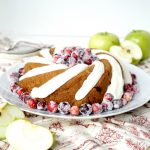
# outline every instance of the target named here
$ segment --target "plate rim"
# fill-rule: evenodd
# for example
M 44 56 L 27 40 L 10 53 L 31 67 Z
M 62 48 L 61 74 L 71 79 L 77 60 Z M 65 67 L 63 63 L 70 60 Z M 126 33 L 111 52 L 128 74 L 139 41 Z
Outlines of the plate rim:
M 27 105 L 22 102 L 23 101 L 18 102 L 18 100 L 15 104 L 15 102 L 11 100 L 8 100 L 6 97 L 0 96 L 9 103 L 14 105 L 18 107 L 23 111 L 36 115 L 47 117 L 55 118 L 66 119 L 94 119 L 108 117 L 119 115 L 130 111 L 138 108 L 142 106 L 150 100 L 149 98 L 144 100 L 143 101 L 143 102 L 138 104 L 137 102 L 137 105 L 133 108 L 131 108 L 124 110 L 121 110 L 122 108 L 118 109 L 115 110 L 120 110 L 122 111 L 119 112 L 113 113 L 112 114 L 111 111 L 109 111 L 110 113 L 106 114 L 103 114 L 105 115 L 98 113 L 100 114 L 94 114 L 86 116 L 86 115 L 75 116 L 69 115 L 63 115 L 59 113 L 60 114 L 54 113 L 49 113 L 51 112 L 46 113 L 42 113 L 43 111 L 35 109 L 28 108 L 27 106 L 23 107 L 25 105 Z M 13 66 L 8 70 L 0 76 L 0 80 L 2 77 L 2 76 L 7 75 L 8 77 L 9 72 L 11 72 L 18 67 L 19 67 L 25 63 L 17 63 L 17 64 Z M 143 70 L 138 67 L 131 64 L 125 64 L 128 68 L 128 66 L 132 68 L 137 69 L 141 71 L 143 73 L 150 79 L 150 75 L 148 74 Z M 19 103 L 21 103 L 20 107 L 19 105 Z M 1 91 L 0 93 L 1 95 Z M 17 102 L 18 104 L 16 104 Z

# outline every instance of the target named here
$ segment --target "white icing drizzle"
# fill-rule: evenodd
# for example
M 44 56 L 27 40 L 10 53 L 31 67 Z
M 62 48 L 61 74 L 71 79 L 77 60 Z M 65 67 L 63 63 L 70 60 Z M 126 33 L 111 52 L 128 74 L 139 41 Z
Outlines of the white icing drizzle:
M 23 79 L 31 77 L 42 74 L 53 71 L 63 69 L 67 69 L 68 67 L 66 65 L 62 64 L 52 64 L 54 65 L 50 65 L 41 67 L 35 68 L 29 71 L 22 76 L 20 77 L 19 81 L 23 80 Z
M 52 55 L 50 53 L 50 48 L 45 48 L 41 50 L 40 53 L 43 57 L 48 59 L 51 60 L 52 60 Z
M 126 84 L 132 84 L 132 79 L 130 71 L 128 70 L 124 63 L 125 62 L 121 62 L 123 61 L 121 60 L 112 54 L 107 52 L 108 51 L 94 49 L 93 48 L 92 53 L 95 54 L 100 53 L 104 53 L 108 54 L 112 56 L 117 60 L 118 60 L 118 61 L 120 64 L 122 68 L 124 80 L 125 85 Z M 98 54 L 100 55 L 102 54 Z
M 25 61 L 25 65 L 27 63 L 34 63 L 47 64 L 52 64 L 54 63 L 50 60 L 49 59 L 37 56 L 35 56 Z
M 51 94 L 64 84 L 71 79 L 77 75 L 81 72 L 85 70 L 88 66 L 89 65 L 83 64 L 80 64 L 76 65 L 71 68 L 70 68 L 64 72 L 56 76 L 41 86 L 37 88 L 38 87 L 33 88 L 31 92 L 31 96 L 34 98 L 45 98 L 49 95 Z
M 95 65 L 93 70 L 87 78 L 83 83 L 82 87 L 78 90 L 75 96 L 76 101 L 77 100 L 80 100 L 84 98 L 91 90 L 97 83 L 103 74 L 104 72 L 104 64 L 102 62 L 98 61 L 94 61 L 93 65 L 94 64 Z
M 116 99 L 120 99 L 122 97 L 123 93 L 124 81 L 122 76 L 122 72 L 121 68 L 119 64 L 113 57 L 106 54 L 101 54 L 97 56 L 99 57 L 98 58 L 101 60 L 102 59 L 107 59 L 111 65 L 112 67 L 112 74 L 111 83 L 108 87 L 106 93 L 110 93 L 113 94 L 115 100 Z

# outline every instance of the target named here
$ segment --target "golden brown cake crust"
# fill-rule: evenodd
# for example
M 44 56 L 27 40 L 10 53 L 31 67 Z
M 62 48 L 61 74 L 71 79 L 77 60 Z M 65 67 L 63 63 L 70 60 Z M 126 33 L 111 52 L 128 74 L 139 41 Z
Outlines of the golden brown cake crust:
M 39 99 L 39 98 L 36 100 L 50 102 L 48 101 L 52 100 L 58 103 L 65 101 L 69 102 L 71 105 L 75 105 L 79 106 L 84 103 L 91 103 L 89 104 L 96 103 L 101 103 L 108 86 L 110 83 L 112 75 L 112 70 L 111 66 L 107 60 L 101 60 L 104 64 L 104 73 L 99 81 L 91 91 L 81 100 L 75 100 L 75 96 L 76 92 L 80 89 L 83 83 L 91 72 L 92 72 L 94 66 L 93 65 L 88 67 L 86 70 L 80 73 L 76 76 L 70 80 L 62 86 L 57 90 L 47 97 L 43 99 Z M 21 87 L 27 92 L 31 92 L 32 88 L 41 86 L 43 84 L 48 81 L 48 80 L 65 71 L 66 70 L 62 69 L 60 70 L 54 71 L 52 72 L 39 75 L 33 77 L 27 78 L 23 80 L 18 83 L 20 87 Z M 45 65 L 41 64 L 29 63 L 25 65 L 25 70 L 26 72 L 34 68 L 43 66 Z

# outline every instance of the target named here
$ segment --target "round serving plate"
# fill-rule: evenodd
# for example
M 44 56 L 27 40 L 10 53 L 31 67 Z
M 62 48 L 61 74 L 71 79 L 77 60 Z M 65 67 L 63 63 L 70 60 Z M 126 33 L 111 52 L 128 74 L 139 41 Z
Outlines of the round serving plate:
M 117 109 L 110 111 L 105 112 L 98 114 L 93 114 L 88 116 L 84 116 L 80 115 L 81 116 L 62 115 L 59 113 L 51 113 L 47 111 L 43 111 L 35 109 L 31 109 L 18 98 L 16 94 L 12 93 L 10 90 L 10 85 L 11 81 L 10 79 L 10 75 L 12 72 L 19 71 L 17 70 L 25 65 L 22 63 L 20 63 L 15 66 L 11 68 L 11 69 L 4 73 L 0 76 L 0 93 L 1 97 L 5 99 L 7 102 L 17 106 L 22 110 L 30 113 L 47 117 L 61 118 L 64 119 L 92 119 L 96 118 L 107 117 L 117 115 L 130 111 L 139 107 L 143 105 L 149 101 L 150 99 L 150 76 L 144 72 L 144 71 L 139 68 L 135 66 L 130 64 L 126 64 L 127 68 L 131 71 L 129 72 L 136 74 L 137 78 L 138 85 L 139 89 L 139 92 L 134 95 L 133 100 L 123 107 L 119 109 Z

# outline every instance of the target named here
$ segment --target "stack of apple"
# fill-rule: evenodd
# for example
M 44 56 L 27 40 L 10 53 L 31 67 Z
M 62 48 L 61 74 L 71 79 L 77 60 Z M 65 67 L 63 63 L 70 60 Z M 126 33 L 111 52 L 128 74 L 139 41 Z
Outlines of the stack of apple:
M 16 150 L 46 150 L 50 148 L 52 146 L 55 139 L 54 134 L 52 133 L 47 129 L 43 127 L 36 125 L 33 124 L 25 118 L 25 116 L 23 112 L 15 106 L 6 103 L 4 102 L 0 103 L 0 140 L 6 140 L 11 146 L 13 148 Z
M 103 32 L 98 33 L 94 35 L 90 38 L 89 44 L 89 48 L 95 49 L 99 49 L 108 51 L 117 57 L 128 63 L 137 64 L 142 60 L 144 60 L 150 57 L 150 33 L 146 31 L 142 30 L 133 30 L 133 31 L 126 35 L 125 40 L 122 42 L 120 42 L 119 38 L 114 34 L 113 33 Z

